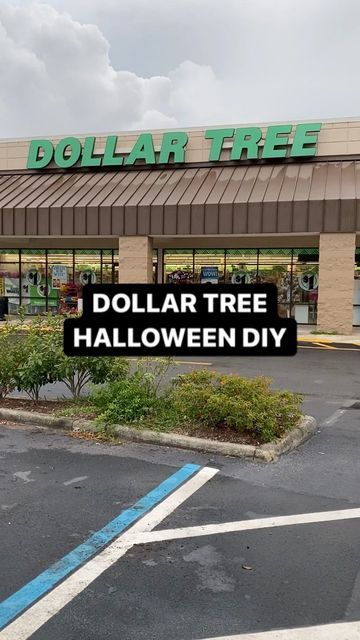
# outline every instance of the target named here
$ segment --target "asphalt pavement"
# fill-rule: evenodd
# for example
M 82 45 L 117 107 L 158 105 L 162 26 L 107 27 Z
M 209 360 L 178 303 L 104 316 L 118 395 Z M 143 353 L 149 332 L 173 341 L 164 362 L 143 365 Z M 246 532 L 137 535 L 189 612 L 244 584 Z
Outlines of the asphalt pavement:
M 0 425 L 0 440 L 0 640 L 108 640 L 202 640 L 226 638 L 249 640 L 355 640 L 360 638 L 360 471 L 358 460 L 360 419 L 358 354 L 354 351 L 303 349 L 294 358 L 218 359 L 216 369 L 248 375 L 270 374 L 276 386 L 290 388 L 305 394 L 305 410 L 317 416 L 319 427 L 315 436 L 296 451 L 269 465 L 229 457 L 211 456 L 163 447 L 138 444 L 110 445 L 76 439 L 63 433 L 28 426 Z M 199 366 L 215 366 L 205 359 L 201 364 L 180 364 L 180 371 Z

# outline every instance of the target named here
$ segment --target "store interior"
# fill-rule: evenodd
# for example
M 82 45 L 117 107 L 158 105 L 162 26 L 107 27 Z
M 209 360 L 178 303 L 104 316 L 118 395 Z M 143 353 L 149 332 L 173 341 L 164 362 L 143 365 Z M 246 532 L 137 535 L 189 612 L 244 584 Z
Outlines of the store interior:
M 278 313 L 283 317 L 294 317 L 300 324 L 317 325 L 319 250 L 315 248 L 207 249 L 164 249 L 162 253 L 162 265 L 158 264 L 158 253 L 156 248 L 153 253 L 153 281 L 158 282 L 158 269 L 162 268 L 163 283 L 227 283 L 231 284 L 262 283 L 274 283 L 278 289 Z M 118 251 L 112 249 L 0 249 L 0 296 L 9 297 L 9 314 L 15 314 L 21 306 L 27 316 L 47 312 L 54 314 L 77 312 L 81 307 L 83 286 L 87 283 L 118 283 L 119 267 Z M 356 251 L 354 266 L 354 326 L 360 326 L 360 246 Z

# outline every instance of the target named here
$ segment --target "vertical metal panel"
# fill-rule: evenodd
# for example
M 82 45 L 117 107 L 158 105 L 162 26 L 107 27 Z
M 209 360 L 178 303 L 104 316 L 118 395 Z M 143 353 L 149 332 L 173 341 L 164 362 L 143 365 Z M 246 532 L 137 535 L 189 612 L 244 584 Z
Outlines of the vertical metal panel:
M 31 210 L 36 211 L 38 232 L 39 235 L 48 235 L 49 229 L 49 224 L 50 210 L 53 204 L 62 192 L 67 190 L 69 181 L 72 175 L 64 174 L 57 174 L 57 180 L 49 188 L 46 193 L 44 193 L 31 204 Z
M 121 190 L 124 190 L 131 180 L 134 179 L 137 173 L 133 171 L 131 176 L 129 173 L 120 173 L 116 171 L 107 173 L 108 181 L 102 188 L 91 200 L 86 206 L 87 214 L 88 217 L 98 216 L 99 235 L 111 235 L 112 231 L 112 204 Z
M 340 196 L 340 232 L 350 232 L 356 229 L 356 193 L 355 170 L 355 163 L 350 161 L 341 163 L 341 173 Z
M 270 181 L 273 168 L 274 167 L 266 165 L 261 167 L 248 200 L 248 212 L 247 233 L 262 233 L 263 222 L 262 218 L 263 204 L 263 200 Z
M 231 167 L 222 169 L 215 184 L 208 197 L 205 204 L 205 234 L 212 234 L 224 233 L 219 229 L 221 228 L 220 213 L 220 208 L 219 203 L 234 172 L 234 168 Z M 232 217 L 230 223 L 232 226 Z
M 110 211 L 111 235 L 115 235 L 118 236 L 123 234 L 124 230 L 124 215 L 123 206 L 118 203 L 118 198 L 138 179 L 139 173 L 134 171 L 126 173 L 120 181 L 119 185 L 114 189 L 100 205 L 100 215 L 106 215 L 106 221 L 107 219 L 108 211 Z
M 221 172 L 221 168 L 218 168 L 209 170 L 206 177 L 195 196 L 192 202 L 190 216 L 190 233 L 196 235 L 201 235 L 205 233 L 205 204 L 207 199 L 218 179 Z M 217 233 L 217 220 L 215 220 L 215 227 Z M 217 217 L 217 211 L 216 213 L 216 219 Z
M 306 232 L 308 231 L 308 203 L 312 177 L 313 173 L 313 165 L 308 164 L 304 165 L 300 165 L 297 183 L 294 195 L 293 210 L 293 226 L 292 231 L 297 233 Z
M 25 215 L 26 235 L 38 235 L 38 204 L 43 201 L 44 197 L 48 198 L 54 189 L 58 188 L 59 176 L 55 174 L 50 175 L 50 179 L 45 181 L 40 180 L 39 188 L 32 190 L 31 199 L 29 197 L 26 202 L 22 202 L 22 205 L 25 209 Z
M 62 183 L 49 200 L 45 200 L 38 208 L 38 225 L 39 235 L 60 235 L 66 231 L 66 235 L 73 235 L 73 230 L 62 230 L 61 218 L 62 204 L 68 200 L 69 192 L 80 179 L 82 174 L 66 174 Z
M 151 207 L 152 203 L 165 186 L 173 172 L 169 171 L 162 171 L 158 174 L 157 178 L 140 200 L 137 206 L 137 215 L 138 233 L 141 235 L 149 235 L 151 232 Z
M 85 235 L 89 233 L 87 229 L 86 210 L 85 205 L 87 201 L 87 194 L 91 191 L 92 187 L 98 184 L 102 177 L 102 173 L 96 173 L 94 174 L 85 174 L 82 179 L 76 182 L 73 188 L 69 190 L 69 198 L 63 203 L 61 213 L 61 222 L 64 236 L 67 229 L 76 235 Z
M 207 177 L 208 170 L 204 169 L 198 169 L 178 203 L 177 214 L 177 234 L 182 235 L 189 235 L 192 233 L 191 224 L 191 209 L 193 200 Z
M 219 211 L 219 233 L 226 234 L 235 233 L 235 229 L 236 225 L 234 225 L 235 212 L 235 206 L 234 202 L 247 171 L 246 167 L 237 167 L 233 172 L 225 189 L 223 195 L 220 200 Z
M 196 174 L 197 170 L 195 169 L 186 169 L 182 175 L 179 181 L 169 196 L 164 207 L 164 235 L 176 235 L 177 231 L 177 209 L 178 203 L 183 194 L 184 194 L 190 183 Z
M 341 169 L 340 163 L 332 163 L 327 166 L 327 171 L 325 189 L 324 221 L 323 226 L 323 232 L 338 232 L 340 229 L 340 215 Z
M 261 227 L 263 233 L 276 233 L 278 225 L 277 219 L 278 207 L 278 201 L 280 192 L 286 172 L 286 166 L 282 165 L 279 165 L 273 168 L 267 188 L 263 198 L 262 217 L 262 223 Z
M 355 162 L 355 179 L 356 201 L 356 230 L 360 232 L 360 162 Z
M 17 176 L 2 175 L 0 178 L 0 201 L 1 203 L 1 195 L 3 191 L 4 191 L 16 180 Z M 3 227 L 3 211 L 0 204 L 0 234 L 4 234 Z
M 247 168 L 239 189 L 235 197 L 234 201 L 233 216 L 234 214 L 233 223 L 233 233 L 241 234 L 244 233 L 249 233 L 249 228 L 253 228 L 253 225 L 249 223 L 248 219 L 249 213 L 248 205 L 250 197 L 256 183 L 260 169 L 257 165 L 252 167 Z
M 171 172 L 169 179 L 163 187 L 152 203 L 150 209 L 150 230 L 152 235 L 161 235 L 165 233 L 165 218 L 169 207 L 165 205 L 168 199 L 184 176 L 185 170 L 175 170 Z M 176 227 L 176 210 L 175 212 L 175 229 Z
M 139 171 L 134 179 L 129 182 L 125 189 L 122 189 L 112 206 L 112 235 L 126 235 L 125 226 L 125 205 L 138 190 L 139 190 L 149 174 L 149 171 Z M 129 230 L 132 231 L 132 235 L 136 235 L 137 222 L 136 217 L 136 207 L 129 210 L 127 214 L 127 225 Z
M 14 210 L 13 201 L 17 202 L 21 196 L 21 195 L 28 187 L 36 182 L 36 176 L 23 174 L 25 175 L 17 176 L 16 180 L 7 186 L 0 194 L 0 207 L 2 211 L 2 235 L 15 235 L 14 214 Z
M 313 172 L 309 196 L 308 215 L 308 226 L 307 231 L 314 232 L 321 232 L 324 228 L 325 194 L 327 171 L 327 167 L 325 163 L 318 163 L 313 166 Z
M 124 235 L 149 235 L 150 229 L 150 220 L 146 219 L 143 214 L 140 221 L 139 216 L 138 204 L 144 196 L 148 193 L 152 186 L 160 176 L 161 172 L 155 169 L 154 171 L 148 172 L 141 185 L 132 196 L 124 205 Z
M 293 164 L 285 167 L 285 173 L 283 183 L 282 183 L 278 199 L 277 208 L 277 232 L 282 233 L 291 233 L 293 226 L 293 201 L 299 173 L 299 165 Z

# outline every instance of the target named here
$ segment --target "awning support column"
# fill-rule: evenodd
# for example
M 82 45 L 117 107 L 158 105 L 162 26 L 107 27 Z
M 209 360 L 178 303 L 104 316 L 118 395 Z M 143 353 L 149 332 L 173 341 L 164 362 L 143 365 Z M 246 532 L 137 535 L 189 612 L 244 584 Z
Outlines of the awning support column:
M 353 317 L 354 273 L 356 237 L 354 233 L 325 233 L 320 235 L 319 270 L 318 323 L 317 329 L 321 331 L 335 331 L 339 333 L 348 335 L 352 333 Z
M 123 236 L 119 238 L 119 282 L 137 284 L 153 282 L 153 262 L 152 258 L 153 244 L 152 238 L 145 236 Z

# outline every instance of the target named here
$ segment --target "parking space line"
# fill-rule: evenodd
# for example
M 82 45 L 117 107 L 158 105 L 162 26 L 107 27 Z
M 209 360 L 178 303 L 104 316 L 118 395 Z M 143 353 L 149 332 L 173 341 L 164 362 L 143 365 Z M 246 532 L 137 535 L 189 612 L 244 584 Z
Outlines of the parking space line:
M 360 508 L 344 510 L 299 514 L 275 517 L 268 517 L 259 519 L 235 521 L 230 522 L 204 525 L 173 529 L 167 529 L 152 531 L 148 533 L 142 533 L 136 537 L 136 533 L 131 540 L 135 544 L 141 544 L 187 538 L 214 535 L 268 528 L 319 523 L 340 521 L 360 518 Z
M 288 629 L 273 630 L 259 633 L 241 634 L 237 635 L 208 638 L 202 640 L 359 640 L 360 636 L 360 621 L 347 622 Z
M 35 583 L 38 592 L 45 578 L 44 596 L 29 608 L 0 632 L 0 640 L 26 640 L 90 584 L 125 554 L 133 545 L 131 539 L 135 533 L 150 531 L 217 473 L 217 469 L 207 467 L 201 468 L 197 465 L 186 465 L 151 492 L 130 509 L 125 512 L 119 517 L 125 519 L 124 530 L 130 522 L 137 520 L 128 530 L 119 535 L 107 546 L 84 564 L 84 559 L 77 563 L 82 565 L 51 591 L 47 583 L 53 569 L 52 567 L 1 604 L 2 610 L 2 622 L 11 620 L 39 597 L 30 587 Z M 26 605 L 22 593 L 24 588 L 28 598 L 33 597 Z M 69 556 L 54 565 L 58 571 L 62 564 Z M 131 512 L 131 519 L 126 515 Z M 65 575 L 71 573 L 69 569 Z M 85 543 L 78 548 L 90 543 Z

